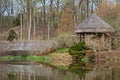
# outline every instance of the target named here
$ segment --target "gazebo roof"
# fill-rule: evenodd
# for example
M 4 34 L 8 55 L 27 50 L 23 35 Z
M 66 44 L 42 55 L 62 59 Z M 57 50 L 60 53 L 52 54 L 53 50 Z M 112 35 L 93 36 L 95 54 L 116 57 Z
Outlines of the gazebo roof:
M 89 18 L 87 18 L 77 26 L 76 27 L 75 33 L 97 33 L 95 32 L 99 33 L 112 32 L 115 30 L 107 23 L 100 18 L 95 14 L 92 14 L 87 17 Z

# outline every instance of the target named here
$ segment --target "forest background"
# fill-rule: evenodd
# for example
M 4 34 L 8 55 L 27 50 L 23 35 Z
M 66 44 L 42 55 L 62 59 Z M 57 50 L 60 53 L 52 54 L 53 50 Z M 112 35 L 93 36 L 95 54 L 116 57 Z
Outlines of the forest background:
M 17 41 L 30 41 L 45 40 L 49 40 L 57 37 L 66 36 L 72 37 L 74 34 L 75 26 L 76 26 L 86 18 L 89 14 L 94 13 L 96 14 L 108 23 L 113 27 L 114 27 L 115 31 L 112 35 L 112 45 L 114 49 L 120 49 L 120 5 L 120 0 L 0 0 L 0 41 L 6 41 L 9 34 L 10 30 L 14 30 L 17 34 Z

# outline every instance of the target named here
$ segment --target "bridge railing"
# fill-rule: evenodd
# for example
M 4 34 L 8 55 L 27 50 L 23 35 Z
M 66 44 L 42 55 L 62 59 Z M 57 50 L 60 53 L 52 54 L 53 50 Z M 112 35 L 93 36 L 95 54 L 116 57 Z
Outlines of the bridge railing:
M 34 51 L 38 51 L 46 49 L 51 47 L 55 47 L 58 46 L 57 41 L 53 40 L 43 40 L 39 41 L 31 41 L 27 42 L 29 41 L 25 42 L 0 42 L 0 51 L 10 51 L 15 50 L 13 51 L 20 50 L 28 50 L 32 51 L 30 50 Z

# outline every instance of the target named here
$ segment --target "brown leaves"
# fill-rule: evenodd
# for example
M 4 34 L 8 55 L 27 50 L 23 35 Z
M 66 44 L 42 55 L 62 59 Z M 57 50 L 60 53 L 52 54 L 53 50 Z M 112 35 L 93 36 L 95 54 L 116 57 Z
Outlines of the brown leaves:
M 119 49 L 120 47 L 119 42 L 120 44 L 120 38 L 119 40 L 120 36 L 120 9 L 119 11 L 120 7 L 120 4 L 114 4 L 106 3 L 101 3 L 99 6 L 98 10 L 97 8 L 97 14 L 106 21 L 113 27 L 114 27 L 115 31 L 112 35 L 113 35 L 112 38 L 112 47 L 115 49 Z
M 60 18 L 59 25 L 57 31 L 59 33 L 65 33 L 63 32 L 67 33 L 72 32 L 74 28 L 73 29 L 74 23 L 74 21 L 73 16 L 71 11 L 67 6 L 62 12 Z
M 103 2 L 103 3 L 100 4 L 97 10 L 97 14 L 101 17 L 106 20 L 106 19 L 111 20 L 116 20 L 118 17 L 120 13 L 119 6 L 120 8 L 120 5 L 116 4 L 112 4 Z

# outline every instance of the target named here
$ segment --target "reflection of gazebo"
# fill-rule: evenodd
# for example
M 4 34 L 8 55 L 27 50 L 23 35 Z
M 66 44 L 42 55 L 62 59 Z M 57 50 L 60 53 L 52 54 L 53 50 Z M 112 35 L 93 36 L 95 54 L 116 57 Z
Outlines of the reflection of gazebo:
M 114 30 L 112 27 L 101 19 L 95 14 L 92 14 L 87 17 L 89 18 L 87 18 L 81 23 L 77 26 L 76 27 L 75 33 L 80 37 L 80 41 L 83 42 L 84 42 L 88 45 L 95 49 L 100 50 L 107 50 L 109 49 L 110 51 L 111 47 L 111 34 Z

